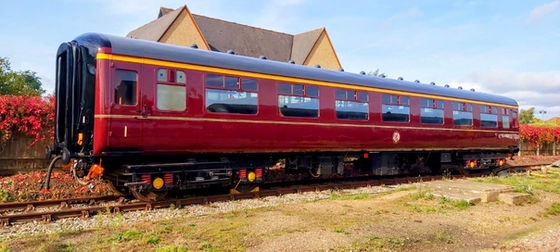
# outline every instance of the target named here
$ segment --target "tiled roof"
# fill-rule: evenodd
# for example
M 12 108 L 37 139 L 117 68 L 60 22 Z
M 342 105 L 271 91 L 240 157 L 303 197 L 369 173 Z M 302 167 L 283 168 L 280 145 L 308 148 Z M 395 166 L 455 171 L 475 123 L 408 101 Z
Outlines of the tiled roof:
M 307 58 L 320 36 L 325 29 L 326 28 L 321 28 L 294 35 L 291 59 L 295 61 L 296 64 L 303 64 Z
M 137 38 L 147 40 L 155 41 L 159 41 L 163 35 L 175 20 L 181 12 L 183 8 L 179 8 L 171 11 L 166 11 L 166 14 L 153 21 L 142 26 L 128 33 L 126 37 Z M 164 8 L 160 8 L 160 15 L 161 13 Z
M 288 61 L 291 57 L 293 35 L 282 33 L 240 24 L 193 14 L 192 15 L 200 30 L 212 50 L 225 52 L 231 49 L 237 54 L 253 57 L 265 56 L 269 59 L 279 61 Z
M 199 15 L 191 14 L 202 35 L 209 45 L 211 50 L 225 52 L 232 49 L 236 54 L 253 57 L 266 56 L 269 60 L 284 61 L 294 60 L 298 64 L 303 64 L 325 28 L 321 28 L 306 32 L 294 35 L 259 28 Z M 157 19 L 128 33 L 127 37 L 136 38 L 158 42 L 184 9 L 190 14 L 186 6 L 174 10 L 163 7 L 160 8 Z

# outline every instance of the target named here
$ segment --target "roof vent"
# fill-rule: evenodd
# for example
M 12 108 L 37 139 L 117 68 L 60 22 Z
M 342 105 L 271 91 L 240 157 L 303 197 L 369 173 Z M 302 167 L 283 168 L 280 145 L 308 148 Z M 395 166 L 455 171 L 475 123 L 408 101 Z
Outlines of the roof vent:
M 403 80 L 403 77 L 399 77 L 396 79 L 400 80 Z
M 225 53 L 235 55 L 235 51 L 231 49 L 229 50 Z
M 316 64 L 315 67 L 316 68 L 321 68 L 320 64 Z
M 470 91 L 475 92 L 475 89 L 473 88 L 471 88 Z
M 430 85 L 436 85 L 435 82 L 430 82 Z
M 445 84 L 444 87 L 449 88 L 450 87 L 449 84 Z
M 358 74 L 365 75 L 366 74 L 365 71 L 360 71 L 360 73 Z
M 340 68 L 339 70 L 340 72 L 344 72 L 344 68 Z
M 293 60 L 289 60 L 288 63 L 293 64 L 295 64 L 295 61 Z
M 418 80 L 413 81 L 416 83 L 420 83 L 420 81 Z
M 458 86 L 459 91 L 460 90 L 463 90 L 463 87 L 462 86 Z
M 196 43 L 194 43 L 189 47 L 191 48 L 198 49 L 198 47 Z
M 265 60 L 268 58 L 266 56 L 262 55 L 258 57 L 261 59 Z

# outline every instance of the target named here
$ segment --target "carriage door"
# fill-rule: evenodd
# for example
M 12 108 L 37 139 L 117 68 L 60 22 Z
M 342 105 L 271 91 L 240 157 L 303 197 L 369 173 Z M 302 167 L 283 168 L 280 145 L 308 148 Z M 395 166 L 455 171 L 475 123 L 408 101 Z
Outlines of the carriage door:
M 115 66 L 112 75 L 112 87 L 113 96 L 111 108 L 111 118 L 109 138 L 108 140 L 110 148 L 128 149 L 130 150 L 137 149 L 142 139 L 142 125 L 145 111 L 142 104 L 141 79 L 141 67 L 131 63 L 115 62 Z

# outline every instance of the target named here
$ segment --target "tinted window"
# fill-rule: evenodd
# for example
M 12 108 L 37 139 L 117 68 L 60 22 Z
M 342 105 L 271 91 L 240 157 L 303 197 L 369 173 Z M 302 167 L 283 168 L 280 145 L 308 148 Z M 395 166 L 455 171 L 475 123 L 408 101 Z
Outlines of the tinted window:
M 251 91 L 257 91 L 257 81 L 253 79 L 242 79 L 242 90 Z
M 224 86 L 223 79 L 224 81 L 224 76 L 221 75 L 209 74 L 206 77 L 205 82 L 207 87 L 222 87 Z
M 498 115 L 481 113 L 481 127 L 483 127 L 496 128 L 497 126 L 497 116 Z
M 298 96 L 293 96 L 279 95 L 279 103 L 280 112 L 283 116 L 304 117 L 311 117 L 315 118 L 319 116 L 319 106 L 318 99 L 314 98 Z
M 368 120 L 369 116 L 369 109 L 367 101 L 367 92 L 353 90 L 343 89 L 336 89 L 335 92 L 336 99 L 335 103 L 336 117 L 339 119 L 364 120 Z
M 137 73 L 133 71 L 121 70 L 117 70 L 116 73 L 115 98 L 114 103 L 122 105 L 136 105 L 137 101 Z
M 410 110 L 408 105 L 409 101 L 408 97 L 404 96 L 390 95 L 386 94 L 382 96 L 382 117 L 383 121 L 402 122 L 408 122 L 409 120 Z
M 502 127 L 505 129 L 509 129 L 510 127 L 510 120 L 509 116 L 505 115 L 507 116 L 502 116 Z
M 206 88 L 206 107 L 207 111 L 212 112 L 230 113 L 243 114 L 257 114 L 258 94 L 256 93 L 239 91 L 227 90 L 212 89 Z
M 443 102 L 441 101 L 436 100 L 432 99 L 422 99 L 420 100 L 421 106 L 421 110 L 420 108 L 421 116 L 421 121 L 422 123 L 433 124 L 443 124 L 444 120 Z
M 336 107 L 336 117 L 339 119 L 343 119 L 364 120 L 368 120 L 368 103 L 349 101 L 341 100 L 337 100 L 335 105 Z
M 454 102 L 453 105 L 453 117 L 454 125 L 459 126 L 472 126 L 473 117 L 472 112 L 472 104 L 458 102 Z
M 206 78 L 206 96 L 205 105 L 208 112 L 226 113 L 245 114 L 256 114 L 258 110 L 258 93 L 249 91 L 256 91 L 258 88 L 257 81 L 250 79 L 242 79 L 242 83 L 240 83 L 240 78 L 228 76 L 226 77 L 220 75 L 210 74 Z

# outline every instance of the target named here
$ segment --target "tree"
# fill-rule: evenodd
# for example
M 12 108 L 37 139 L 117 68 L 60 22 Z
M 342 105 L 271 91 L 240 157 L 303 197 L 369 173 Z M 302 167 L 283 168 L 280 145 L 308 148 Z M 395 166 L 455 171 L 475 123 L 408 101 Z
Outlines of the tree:
M 377 69 L 374 71 L 370 71 L 366 74 L 370 76 L 374 76 L 378 77 L 382 75 L 386 75 L 384 73 L 380 73 L 380 71 L 381 70 Z
M 8 59 L 0 57 L 0 95 L 13 95 L 34 96 L 43 94 L 45 91 L 42 87 L 40 79 L 35 72 L 27 70 L 28 71 L 12 71 L 10 63 Z
M 520 110 L 519 117 L 519 122 L 522 124 L 530 124 L 535 122 L 534 112 L 535 108 L 533 107 L 530 108 L 526 110 Z

